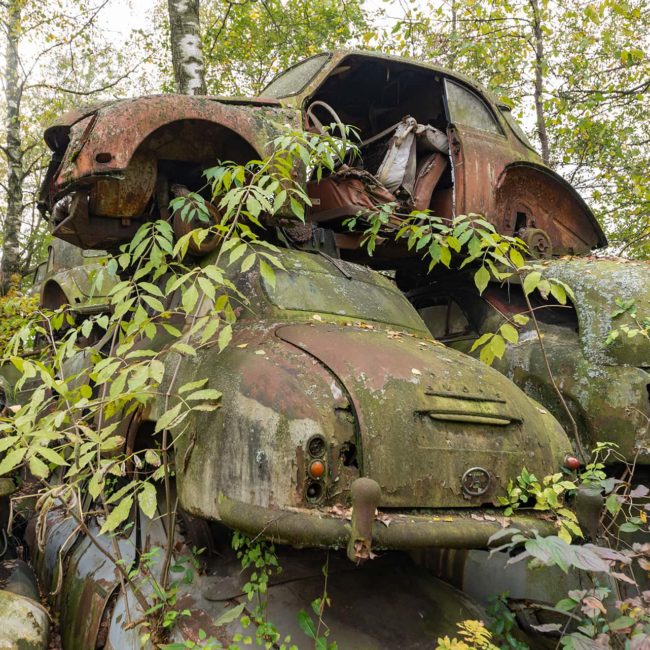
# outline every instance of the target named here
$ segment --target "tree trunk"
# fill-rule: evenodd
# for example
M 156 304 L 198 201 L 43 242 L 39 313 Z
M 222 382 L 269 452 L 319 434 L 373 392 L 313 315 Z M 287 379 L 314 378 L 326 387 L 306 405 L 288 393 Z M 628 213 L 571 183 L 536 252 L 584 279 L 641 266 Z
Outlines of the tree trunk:
M 199 18 L 199 0 L 168 0 L 172 57 L 176 89 L 178 93 L 193 95 L 207 94 L 206 88 L 204 66 L 204 58 L 202 49 Z
M 6 102 L 5 125 L 5 147 L 4 152 L 7 159 L 7 184 L 6 211 L 3 229 L 2 260 L 0 267 L 2 285 L 6 290 L 12 275 L 21 273 L 22 268 L 19 244 L 19 237 L 23 204 L 23 191 L 22 184 L 24 177 L 20 108 L 22 96 L 22 89 L 19 79 L 19 67 L 18 46 L 20 37 L 22 0 L 11 0 L 6 6 L 5 25 L 6 33 L 5 70 L 5 98 Z
M 542 151 L 542 159 L 548 166 L 550 163 L 550 156 L 548 136 L 546 126 L 546 120 L 543 103 L 544 83 L 544 45 L 540 11 L 538 0 L 529 0 L 533 13 L 533 27 L 535 58 L 535 82 L 534 97 L 536 113 L 536 121 L 537 129 Z

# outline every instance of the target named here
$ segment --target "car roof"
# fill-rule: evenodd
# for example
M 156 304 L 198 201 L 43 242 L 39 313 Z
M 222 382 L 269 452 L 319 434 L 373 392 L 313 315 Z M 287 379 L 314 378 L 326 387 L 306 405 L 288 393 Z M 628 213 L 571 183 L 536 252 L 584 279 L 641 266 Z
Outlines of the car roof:
M 327 54 L 333 59 L 340 60 L 349 56 L 355 56 L 403 64 L 439 73 L 462 82 L 480 92 L 493 103 L 507 110 L 511 110 L 497 98 L 492 91 L 479 82 L 461 73 L 433 63 L 420 61 L 412 58 L 386 54 L 378 51 L 358 49 L 339 48 L 331 50 L 324 50 L 313 55 L 302 59 L 278 73 L 265 87 L 265 89 L 286 72 L 310 59 Z M 259 96 L 265 95 L 263 89 Z

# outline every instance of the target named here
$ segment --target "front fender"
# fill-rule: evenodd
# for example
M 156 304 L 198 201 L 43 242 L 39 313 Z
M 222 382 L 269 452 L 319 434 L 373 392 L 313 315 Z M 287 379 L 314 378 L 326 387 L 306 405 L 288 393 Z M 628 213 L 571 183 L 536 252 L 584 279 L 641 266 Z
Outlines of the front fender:
M 530 162 L 515 162 L 506 166 L 498 179 L 495 192 L 495 201 L 497 208 L 497 213 L 505 218 L 505 225 L 510 228 L 510 235 L 519 227 L 543 229 L 550 236 L 555 254 L 584 254 L 595 248 L 607 246 L 607 240 L 593 213 L 575 189 L 563 178 L 544 165 Z M 525 224 L 521 221 L 525 214 Z
M 126 169 L 134 155 L 147 138 L 163 127 L 179 123 L 179 132 L 174 135 L 183 138 L 182 123 L 197 121 L 222 127 L 225 142 L 234 134 L 244 141 L 257 158 L 268 153 L 268 143 L 276 136 L 282 125 L 289 122 L 298 127 L 299 117 L 296 112 L 268 106 L 241 106 L 224 103 L 205 96 L 161 95 L 136 98 L 100 106 L 95 112 L 81 116 L 80 120 L 70 125 L 54 125 L 46 131 L 45 138 L 49 145 L 55 147 L 67 147 L 61 164 L 53 178 L 54 195 L 70 184 L 91 176 L 118 174 Z

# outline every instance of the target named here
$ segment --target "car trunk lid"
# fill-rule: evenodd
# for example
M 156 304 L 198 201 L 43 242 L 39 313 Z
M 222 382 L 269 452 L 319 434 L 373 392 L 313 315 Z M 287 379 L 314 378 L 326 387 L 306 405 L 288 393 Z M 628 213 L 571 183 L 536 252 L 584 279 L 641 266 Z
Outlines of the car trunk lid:
M 503 376 L 473 359 L 432 341 L 399 332 L 366 327 L 343 327 L 335 324 L 320 323 L 282 326 L 276 330 L 277 336 L 315 357 L 337 376 L 349 394 L 357 420 L 362 474 L 377 481 L 382 489 L 382 507 L 460 507 L 490 503 L 497 504 L 497 497 L 504 495 L 507 482 L 525 467 L 541 476 L 556 471 L 553 456 L 546 442 L 544 425 L 532 402 Z

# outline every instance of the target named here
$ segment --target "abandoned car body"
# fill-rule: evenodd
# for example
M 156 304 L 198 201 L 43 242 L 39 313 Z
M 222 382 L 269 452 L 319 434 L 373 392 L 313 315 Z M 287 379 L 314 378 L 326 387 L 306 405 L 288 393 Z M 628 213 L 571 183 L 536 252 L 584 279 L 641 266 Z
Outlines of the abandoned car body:
M 335 134 L 344 138 L 344 123 L 354 126 L 360 134 L 360 158 L 349 161 L 320 182 L 308 182 L 312 205 L 307 220 L 334 232 L 337 247 L 345 258 L 359 259 L 359 237 L 351 235 L 342 224 L 344 218 L 392 201 L 402 210 L 429 209 L 442 218 L 471 213 L 482 213 L 504 234 L 522 236 L 539 255 L 585 253 L 607 242 L 599 226 L 576 190 L 543 164 L 504 105 L 460 75 L 427 64 L 365 52 L 342 51 L 314 56 L 281 73 L 255 100 L 180 96 L 154 96 L 111 102 L 66 114 L 45 132 L 45 140 L 54 153 L 41 193 L 41 208 L 50 215 L 56 236 L 86 248 L 111 247 L 130 238 L 143 220 L 169 216 L 168 205 L 176 187 L 202 188 L 201 171 L 221 160 L 246 161 L 269 154 L 269 143 L 289 126 L 319 132 L 331 121 Z M 405 256 L 405 250 L 387 241 L 375 258 Z M 309 181 L 299 169 L 295 171 L 300 182 Z
M 222 392 L 222 408 L 214 413 L 191 413 L 187 425 L 192 434 L 179 437 L 176 455 L 185 459 L 177 477 L 180 503 L 191 515 L 220 521 L 233 528 L 298 546 L 346 546 L 352 560 L 359 554 L 358 543 L 379 548 L 409 548 L 425 546 L 480 547 L 501 524 L 470 517 L 473 508 L 497 505 L 509 481 L 524 465 L 539 476 L 559 471 L 571 450 L 568 439 L 555 419 L 497 372 L 430 339 L 421 318 L 390 280 L 370 269 L 311 253 L 284 251 L 278 255 L 286 270 L 277 272 L 275 288 L 262 280 L 258 271 L 231 272 L 233 283 L 249 301 L 234 327 L 232 344 L 219 354 L 215 347 L 204 348 L 191 360 L 182 361 L 177 378 L 184 383 L 208 376 L 210 386 Z M 340 504 L 353 504 L 351 533 L 346 521 L 327 509 Z M 387 527 L 375 522 L 375 508 L 388 509 L 394 521 Z M 544 522 L 522 518 L 521 526 L 545 529 Z M 163 404 L 153 407 L 148 417 L 155 421 Z M 447 509 L 449 522 L 431 515 Z M 201 263 L 213 263 L 210 254 Z
M 573 290 L 574 298 L 565 306 L 531 297 L 553 375 L 578 425 L 584 447 L 591 450 L 599 442 L 611 441 L 618 445 L 618 451 L 628 462 L 643 466 L 650 466 L 650 343 L 644 335 L 628 336 L 624 333 L 608 346 L 607 338 L 610 331 L 624 325 L 634 328 L 634 322 L 627 313 L 614 320 L 611 315 L 617 307 L 616 300 L 631 301 L 637 306 L 636 319 L 639 323 L 650 316 L 650 265 L 645 262 L 598 258 L 574 258 L 545 262 L 539 267 L 544 277 L 561 279 Z M 528 312 L 520 285 L 491 283 L 480 298 L 471 279 L 458 274 L 455 278 L 412 290 L 410 297 L 435 337 L 456 348 L 468 352 L 474 340 L 484 333 L 497 331 L 504 322 L 515 314 Z M 495 359 L 494 366 L 547 408 L 568 428 L 570 422 L 552 387 L 534 326 L 529 322 L 517 344 L 509 344 L 502 359 Z
M 176 458 L 184 458 L 175 477 L 180 506 L 191 516 L 297 547 L 343 548 L 356 563 L 370 557 L 375 549 L 483 548 L 491 535 L 511 523 L 522 531 L 555 532 L 553 521 L 522 509 L 509 519 L 497 508 L 509 482 L 525 467 L 540 477 L 562 471 L 572 447 L 557 420 L 501 374 L 431 339 L 421 318 L 390 280 L 371 269 L 310 252 L 278 252 L 285 270 L 276 272 L 276 286 L 269 286 L 254 269 L 242 274 L 231 271 L 230 279 L 250 302 L 238 317 L 231 344 L 220 354 L 215 344 L 200 350 L 196 358 L 180 360 L 179 383 L 209 377 L 209 386 L 223 393 L 222 408 L 213 413 L 192 413 L 184 423 L 191 434 L 176 438 Z M 243 162 L 269 154 L 268 143 L 288 126 L 319 131 L 326 122 L 353 124 L 361 132 L 361 161 L 351 162 L 316 184 L 295 171 L 308 188 L 313 204 L 307 218 L 314 228 L 330 229 L 340 257 L 369 262 L 359 248 L 359 237 L 347 232 L 342 220 L 382 201 L 399 203 L 400 210 L 429 209 L 443 217 L 466 212 L 484 212 L 501 232 L 524 236 L 540 256 L 569 252 L 584 253 L 606 242 L 592 215 L 575 191 L 541 163 L 506 109 L 466 79 L 431 66 L 371 54 L 342 52 L 314 57 L 280 75 L 257 100 L 164 96 L 112 102 L 66 115 L 45 133 L 53 155 L 40 199 L 59 239 L 86 248 L 113 248 L 130 239 L 144 220 L 173 219 L 168 203 L 178 192 L 203 186 L 202 170 L 224 159 Z M 61 514 L 53 511 L 43 553 L 34 549 L 42 584 L 52 586 L 63 580 L 60 603 L 69 646 L 114 648 L 137 647 L 137 629 L 123 629 L 129 594 L 121 593 L 113 570 Z M 125 424 L 127 445 L 150 436 L 165 407 L 161 401 Z M 161 519 L 151 522 L 135 513 L 139 539 L 167 541 Z M 85 268 L 79 277 L 59 269 L 47 279 L 78 284 L 78 309 L 90 295 L 80 284 L 90 279 Z M 375 260 L 401 260 L 406 251 L 387 242 Z M 201 610 L 215 615 L 199 585 Z M 201 265 L 214 264 L 215 254 L 202 252 Z M 414 89 L 427 89 L 425 102 L 415 101 Z M 61 577 L 57 558 L 61 555 L 69 570 Z
M 390 279 L 368 268 L 306 251 L 278 251 L 283 270 L 276 270 L 275 285 L 267 283 L 256 268 L 243 273 L 233 267 L 226 275 L 248 300 L 233 329 L 232 343 L 221 353 L 215 340 L 194 357 L 180 357 L 179 383 L 209 378 L 208 385 L 224 394 L 220 410 L 192 413 L 175 435 L 176 489 L 184 514 L 185 548 L 222 545 L 208 522 L 217 522 L 250 534 L 297 547 L 342 548 L 355 563 L 368 558 L 374 549 L 459 548 L 485 547 L 490 536 L 509 523 L 523 531 L 554 532 L 554 522 L 525 509 L 506 519 L 497 506 L 508 482 L 524 465 L 541 476 L 562 470 L 571 444 L 556 420 L 505 377 L 468 356 L 433 341 L 418 314 Z M 31 544 L 41 582 L 50 588 L 62 581 L 56 603 L 62 614 L 65 647 L 137 648 L 139 643 L 138 629 L 123 625 L 129 593 L 122 593 L 113 566 L 79 531 L 76 522 L 55 509 L 49 513 L 42 551 Z M 451 616 L 476 611 L 466 598 L 429 576 L 417 587 L 419 568 L 385 569 L 386 557 L 364 577 L 349 573 L 334 559 L 328 589 L 359 595 L 356 601 L 368 607 L 402 575 L 414 586 L 408 598 L 441 615 L 414 626 L 412 648 L 435 632 L 453 631 Z M 212 634 L 212 620 L 241 595 L 241 567 L 216 562 L 215 569 L 180 589 L 179 596 L 192 612 L 183 630 L 192 636 L 200 626 Z M 382 636 L 390 631 L 350 621 L 344 597 L 342 610 L 327 621 L 339 639 L 349 638 L 351 647 L 395 647 Z M 134 528 L 120 541 L 127 563 L 135 552 L 166 544 L 165 517 L 149 519 L 134 512 Z M 322 556 L 291 557 L 298 565 L 301 586 L 279 592 L 296 610 L 309 604 L 318 588 Z M 131 449 L 150 445 L 153 424 L 165 409 L 163 398 L 126 422 L 125 441 Z M 214 634 L 236 633 L 237 621 Z M 202 258 L 201 265 L 214 264 L 217 252 Z M 97 537 L 100 524 L 91 520 L 89 526 Z M 170 351 L 166 367 L 176 366 Z M 99 543 L 111 544 L 107 535 Z

